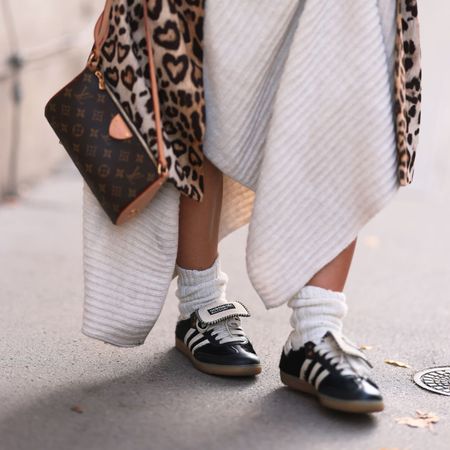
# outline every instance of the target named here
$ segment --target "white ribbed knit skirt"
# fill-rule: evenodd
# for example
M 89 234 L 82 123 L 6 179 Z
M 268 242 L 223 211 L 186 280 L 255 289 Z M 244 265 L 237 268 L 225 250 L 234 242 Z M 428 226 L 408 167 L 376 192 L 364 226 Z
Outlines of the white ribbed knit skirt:
M 268 309 L 285 303 L 319 270 L 353 241 L 362 227 L 385 206 L 398 190 L 393 103 L 393 78 L 396 0 L 207 0 L 205 17 L 204 66 L 207 123 L 204 153 L 224 174 L 224 190 L 219 239 L 249 223 L 246 251 L 247 271 L 252 284 Z M 140 216 L 119 228 L 111 224 L 88 188 L 84 186 L 83 220 L 85 291 L 83 333 L 116 345 L 129 346 L 142 344 L 157 319 L 173 277 L 177 250 L 179 193 L 173 185 L 167 183 Z

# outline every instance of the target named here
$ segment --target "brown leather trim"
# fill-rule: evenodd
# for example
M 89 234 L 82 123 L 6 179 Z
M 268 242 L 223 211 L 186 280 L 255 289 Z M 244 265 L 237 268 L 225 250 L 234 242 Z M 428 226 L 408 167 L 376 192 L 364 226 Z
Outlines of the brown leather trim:
M 109 135 L 113 138 L 119 140 L 123 140 L 131 138 L 133 135 L 122 116 L 118 112 L 113 118 L 110 123 L 108 131 Z
M 109 27 L 109 19 L 110 13 L 112 6 L 113 0 L 106 0 L 104 8 L 97 21 L 94 28 L 94 36 L 95 46 L 97 57 L 99 57 L 102 47 L 108 35 Z
M 117 218 L 115 224 L 120 225 L 139 214 L 141 210 L 145 208 L 155 195 L 164 182 L 168 179 L 168 172 L 162 173 L 159 178 L 154 181 L 151 185 L 134 200 L 123 210 Z

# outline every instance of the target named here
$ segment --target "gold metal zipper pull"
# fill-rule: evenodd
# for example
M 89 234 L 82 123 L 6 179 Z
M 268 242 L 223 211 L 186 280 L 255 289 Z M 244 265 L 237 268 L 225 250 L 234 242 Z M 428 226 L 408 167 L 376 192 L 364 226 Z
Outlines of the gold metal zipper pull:
M 99 81 L 99 89 L 101 90 L 105 90 L 105 82 L 104 77 L 101 71 L 100 70 L 96 70 L 95 73 Z

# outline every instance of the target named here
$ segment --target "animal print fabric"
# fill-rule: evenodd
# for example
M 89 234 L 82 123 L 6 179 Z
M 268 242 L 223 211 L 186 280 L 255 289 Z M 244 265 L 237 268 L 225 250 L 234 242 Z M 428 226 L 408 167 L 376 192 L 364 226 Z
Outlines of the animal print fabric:
M 420 37 L 417 0 L 398 0 L 395 77 L 395 95 L 396 131 L 398 158 L 398 172 L 400 185 L 405 186 L 412 182 L 414 175 L 414 167 L 420 129 L 422 80 Z
M 152 31 L 152 41 L 159 91 L 166 157 L 169 171 L 169 179 L 182 193 L 198 201 L 202 200 L 204 192 L 203 161 L 203 138 L 206 124 L 205 101 L 203 82 L 203 25 L 206 0 L 146 0 Z M 150 88 L 143 15 L 143 0 L 115 0 L 109 17 L 110 25 L 108 36 L 101 50 L 100 65 L 115 94 L 150 146 L 156 158 L 157 153 L 154 117 Z M 403 187 L 413 181 L 414 165 L 420 127 L 421 85 L 421 58 L 417 0 L 397 0 L 397 23 L 395 89 L 395 113 L 399 183 Z
M 118 99 L 149 144 L 156 158 L 157 148 L 153 106 L 150 89 L 148 60 L 145 36 L 143 5 L 147 3 L 152 38 L 165 145 L 165 151 L 169 174 L 169 180 L 184 194 L 196 200 L 202 199 L 204 189 L 203 172 L 203 137 L 205 129 L 205 113 L 203 79 L 203 55 L 202 51 L 204 6 L 204 0 L 114 0 L 109 19 L 110 26 L 107 39 L 102 47 L 99 64 Z

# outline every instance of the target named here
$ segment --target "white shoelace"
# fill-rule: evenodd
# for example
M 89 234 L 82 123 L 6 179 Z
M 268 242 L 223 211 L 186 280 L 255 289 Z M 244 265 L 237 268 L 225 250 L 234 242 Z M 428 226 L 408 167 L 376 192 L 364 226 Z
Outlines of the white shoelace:
M 359 357 L 345 353 L 336 343 L 331 336 L 325 336 L 320 343 L 315 346 L 315 350 L 322 356 L 323 356 L 344 375 L 358 375 L 362 377 L 368 377 L 370 374 L 370 367 L 366 361 Z M 346 343 L 356 348 L 357 350 L 357 346 L 344 336 L 341 338 L 346 341 Z
M 233 317 L 226 320 L 208 326 L 206 331 L 211 331 L 212 336 L 214 336 L 220 344 L 232 342 L 243 344 L 249 342 L 241 326 L 241 321 L 239 317 Z

